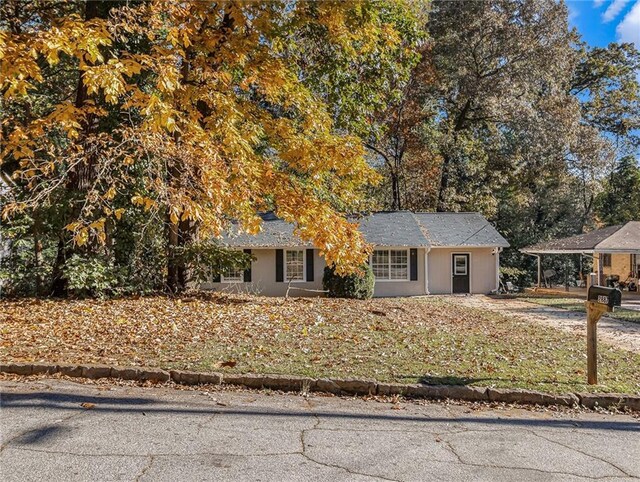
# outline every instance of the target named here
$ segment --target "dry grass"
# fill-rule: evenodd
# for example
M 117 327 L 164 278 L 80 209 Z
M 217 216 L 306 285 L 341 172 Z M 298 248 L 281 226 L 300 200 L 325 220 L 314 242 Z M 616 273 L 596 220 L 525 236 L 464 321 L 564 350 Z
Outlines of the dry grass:
M 369 377 L 384 381 L 473 384 L 478 386 L 523 387 L 557 392 L 576 391 L 599 391 L 640 392 L 640 355 L 600 345 L 600 386 L 585 386 L 585 342 L 575 335 L 457 305 L 455 297 L 429 297 L 362 301 L 323 299 L 289 299 L 210 294 L 178 298 L 161 297 L 73 301 L 33 300 L 3 301 L 0 307 L 0 358 L 4 360 L 130 364 L 219 371 L 296 374 L 314 376 Z

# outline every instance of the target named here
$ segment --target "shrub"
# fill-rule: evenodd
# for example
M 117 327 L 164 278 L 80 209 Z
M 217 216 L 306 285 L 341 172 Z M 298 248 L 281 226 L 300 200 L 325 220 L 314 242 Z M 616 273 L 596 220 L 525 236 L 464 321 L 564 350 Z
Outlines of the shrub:
M 374 288 L 374 277 L 372 269 L 368 264 L 361 267 L 361 272 L 343 276 L 337 275 L 333 266 L 325 268 L 323 279 L 323 289 L 328 291 L 328 296 L 336 298 L 368 299 L 373 296 Z
M 83 257 L 78 255 L 73 255 L 65 264 L 64 271 L 64 275 L 68 282 L 69 291 L 76 296 L 82 297 L 87 296 L 104 297 L 113 294 L 120 283 L 117 270 L 109 260 L 104 257 L 96 256 Z

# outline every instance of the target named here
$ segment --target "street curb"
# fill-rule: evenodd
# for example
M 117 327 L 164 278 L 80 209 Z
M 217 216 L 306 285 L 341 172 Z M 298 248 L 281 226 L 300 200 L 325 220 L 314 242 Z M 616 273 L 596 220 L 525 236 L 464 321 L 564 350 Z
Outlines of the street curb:
M 498 402 L 550 406 L 581 406 L 592 409 L 599 407 L 625 409 L 640 411 L 640 395 L 617 394 L 579 393 L 554 394 L 530 390 L 476 387 L 463 385 L 433 385 L 386 383 L 378 382 L 374 379 L 336 378 L 326 378 L 316 379 L 302 376 L 245 374 L 231 374 L 215 372 L 206 373 L 182 370 L 165 370 L 157 368 L 130 366 L 32 363 L 0 363 L 0 373 L 5 373 L 26 376 L 59 373 L 66 376 L 89 379 L 112 378 L 125 380 L 161 382 L 172 381 L 177 384 L 186 385 L 195 385 L 204 384 L 238 386 L 254 389 L 267 389 L 294 392 L 321 392 L 339 395 L 383 395 L 387 396 L 400 395 L 411 398 L 438 399 L 446 399 L 478 402 Z

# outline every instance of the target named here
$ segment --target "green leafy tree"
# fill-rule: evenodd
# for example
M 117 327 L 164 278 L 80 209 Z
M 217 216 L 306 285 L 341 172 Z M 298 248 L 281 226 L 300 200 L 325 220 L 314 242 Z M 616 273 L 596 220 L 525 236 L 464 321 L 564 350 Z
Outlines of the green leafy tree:
M 566 7 L 561 3 L 550 0 L 485 0 L 481 1 L 436 1 L 429 25 L 429 32 L 433 40 L 433 61 L 440 80 L 433 91 L 439 106 L 441 119 L 437 127 L 441 133 L 440 149 L 442 157 L 441 174 L 436 209 L 441 210 L 454 210 L 472 207 L 491 213 L 495 211 L 496 201 L 492 193 L 532 164 L 546 162 L 545 168 L 556 169 L 562 162 L 573 140 L 574 128 L 579 124 L 578 101 L 567 93 L 567 80 L 573 69 L 575 57 L 571 44 L 576 38 L 568 29 Z
M 577 50 L 579 58 L 571 83 L 570 92 L 580 99 L 583 120 L 600 132 L 608 134 L 613 138 L 616 148 L 622 152 L 636 152 L 640 144 L 640 84 L 637 79 L 640 71 L 640 53 L 633 44 L 627 43 L 622 44 L 612 43 L 606 47 L 590 47 L 584 43 L 579 43 Z
M 379 193 L 387 207 L 445 211 L 458 210 L 482 211 L 513 244 L 502 256 L 504 264 L 520 269 L 533 268 L 535 261 L 519 252 L 519 248 L 544 239 L 574 234 L 597 227 L 596 200 L 615 156 L 626 153 L 637 154 L 639 115 L 638 52 L 632 44 L 612 44 L 606 47 L 589 47 L 569 25 L 566 5 L 554 0 L 463 0 L 454 2 L 434 0 L 427 25 L 429 46 L 421 62 L 433 69 L 430 81 L 419 83 L 419 95 L 412 95 L 412 112 L 428 113 L 412 131 L 423 152 L 423 156 L 409 157 L 403 150 L 404 144 L 391 137 L 391 161 L 380 168 L 385 177 Z M 396 147 L 405 157 L 400 170 L 394 156 Z
M 597 197 L 597 212 L 601 221 L 608 225 L 615 225 L 624 224 L 629 221 L 640 221 L 640 167 L 638 158 L 631 156 L 622 157 L 609 177 L 605 182 L 604 191 Z

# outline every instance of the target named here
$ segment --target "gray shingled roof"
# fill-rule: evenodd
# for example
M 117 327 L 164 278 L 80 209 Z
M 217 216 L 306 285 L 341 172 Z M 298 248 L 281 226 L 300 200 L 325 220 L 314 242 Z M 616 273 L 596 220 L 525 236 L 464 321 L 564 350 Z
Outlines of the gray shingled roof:
M 521 251 L 528 253 L 572 253 L 602 251 L 614 251 L 629 252 L 640 251 L 640 222 L 633 221 L 623 225 L 612 226 L 600 229 L 587 233 L 564 238 L 547 241 L 523 248 Z
M 431 245 L 425 237 L 412 213 L 407 211 L 396 211 L 394 212 L 381 212 L 375 213 L 357 220 L 360 224 L 360 229 L 366 241 L 375 246 L 420 247 L 427 247 Z
M 623 226 L 613 234 L 598 244 L 597 249 L 599 251 L 610 251 L 633 252 L 640 253 L 640 221 L 631 221 Z
M 509 247 L 509 244 L 487 220 L 479 213 L 420 213 L 414 214 L 425 236 L 433 247 L 445 246 L 458 247 L 478 247 L 482 246 L 499 247 Z
M 303 241 L 299 237 L 294 235 L 294 225 L 276 217 L 273 213 L 263 213 L 261 216 L 263 220 L 261 230 L 257 235 L 252 235 L 238 231 L 235 226 L 227 233 L 222 238 L 222 244 L 232 247 L 262 248 L 281 247 L 296 247 L 311 246 L 311 243 Z
M 477 213 L 414 213 L 407 211 L 397 211 L 393 212 L 380 212 L 361 217 L 350 216 L 351 221 L 360 223 L 360 229 L 366 241 L 375 246 L 419 247 L 442 246 L 462 246 L 471 247 L 475 246 L 508 247 L 508 243 L 483 216 Z M 234 228 L 221 239 L 223 244 L 232 247 L 262 248 L 311 246 L 311 243 L 304 242 L 294 234 L 294 226 L 278 218 L 272 213 L 261 214 L 263 220 L 261 232 L 255 235 L 240 233 Z

